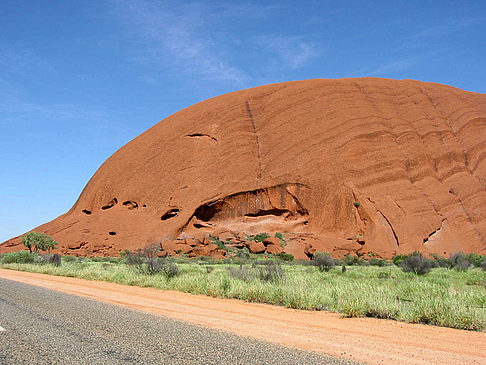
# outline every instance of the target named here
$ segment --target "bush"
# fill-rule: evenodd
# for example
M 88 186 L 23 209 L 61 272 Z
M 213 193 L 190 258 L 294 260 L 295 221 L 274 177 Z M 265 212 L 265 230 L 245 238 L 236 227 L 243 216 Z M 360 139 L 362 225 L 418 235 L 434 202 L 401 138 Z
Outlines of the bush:
M 470 265 L 470 262 L 466 260 L 465 260 L 457 263 L 454 267 L 455 270 L 460 271 L 467 271 Z
M 457 252 L 452 254 L 451 254 L 449 259 L 451 267 L 459 271 L 467 271 L 470 265 L 470 262 L 466 259 L 466 255 L 462 252 Z
M 397 255 L 392 258 L 393 265 L 394 263 L 397 266 L 401 266 L 402 263 L 405 258 L 407 258 L 407 255 Z
M 387 260 L 383 259 L 380 259 L 373 257 L 369 260 L 369 265 L 373 266 L 377 266 L 381 267 L 386 266 L 389 264 Z
M 133 252 L 128 251 L 125 255 L 126 264 L 130 265 L 139 266 L 143 264 L 143 255 L 140 251 L 136 253 L 131 253 Z
M 411 254 L 407 256 L 403 259 L 401 263 L 401 267 L 404 272 L 412 272 L 417 275 L 423 275 L 429 272 L 431 268 L 431 261 L 423 256 L 421 252 L 416 251 Z
M 228 272 L 230 276 L 243 281 L 250 282 L 254 280 L 255 279 L 255 275 L 253 271 L 247 266 L 242 266 L 242 265 L 238 267 L 232 266 L 228 266 Z
M 359 260 L 361 260 L 356 256 L 351 256 L 350 254 L 346 254 L 342 259 L 343 264 L 350 266 L 359 264 Z
M 164 260 L 162 266 L 162 272 L 167 279 L 171 279 L 179 275 L 180 273 L 179 268 L 177 265 L 177 264 Z
M 465 257 L 468 262 L 470 262 L 470 264 L 476 267 L 480 267 L 482 263 L 486 258 L 486 256 L 482 255 L 479 255 L 475 253 L 470 253 L 465 256 Z
M 480 266 L 482 270 L 486 271 L 486 257 L 481 264 Z
M 153 257 L 150 257 L 145 260 L 141 259 L 140 263 L 136 264 L 137 269 L 141 274 L 148 275 L 155 275 L 161 272 L 168 280 L 180 274 L 179 269 L 176 263 L 171 262 L 166 259 L 161 259 Z
M 61 266 L 62 260 L 62 255 L 58 254 L 53 254 L 55 255 L 50 255 L 48 262 L 48 263 L 52 264 L 56 266 Z
M 450 261 L 446 258 L 440 256 L 440 255 L 433 253 L 430 254 L 430 255 L 433 259 L 431 263 L 432 263 L 432 267 L 436 267 L 449 268 L 451 267 L 451 265 Z
M 285 272 L 280 264 L 273 261 L 271 261 L 265 265 L 258 268 L 258 276 L 260 280 L 267 282 L 282 282 L 285 278 Z
M 313 257 L 311 261 L 313 265 L 318 267 L 320 272 L 328 272 L 335 267 L 336 263 L 336 261 L 332 258 L 328 252 L 323 252 L 321 253 L 316 253 Z
M 66 255 L 62 257 L 62 260 L 66 263 L 70 263 L 75 262 L 77 261 L 77 257 L 72 255 Z
M 288 254 L 288 253 L 283 252 L 279 254 L 279 258 L 283 261 L 292 261 L 294 260 L 294 256 L 292 254 Z
M 271 237 L 266 233 L 260 233 L 256 235 L 247 235 L 247 239 L 250 240 L 252 240 L 256 242 L 263 242 L 265 239 Z
M 154 275 L 162 271 L 162 262 L 159 260 L 155 258 L 148 258 L 144 263 L 142 260 L 142 263 L 137 265 L 137 269 L 138 269 L 140 273 L 147 275 Z
M 42 251 L 49 251 L 57 247 L 57 243 L 54 239 L 47 235 L 39 232 L 32 231 L 22 236 L 22 241 L 24 245 L 28 248 L 31 253 L 33 249 L 35 252 Z
M 17 263 L 34 263 L 37 256 L 39 255 L 26 251 L 17 251 L 19 252 L 6 253 L 0 256 L 0 263 L 4 264 Z

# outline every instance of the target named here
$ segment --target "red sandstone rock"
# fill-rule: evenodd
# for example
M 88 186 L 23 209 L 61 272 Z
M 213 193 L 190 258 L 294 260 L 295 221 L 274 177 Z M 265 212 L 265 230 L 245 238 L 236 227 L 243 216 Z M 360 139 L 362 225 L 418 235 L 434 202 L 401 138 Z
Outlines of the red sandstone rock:
M 283 248 L 279 242 L 278 246 L 277 244 L 271 244 L 266 247 L 266 252 L 270 254 L 278 255 L 284 251 Z
M 253 234 L 283 232 L 301 234 L 302 240 L 289 241 L 284 251 L 304 259 L 306 241 L 319 251 L 349 252 L 342 244 L 348 237 L 361 242 L 363 252 L 375 252 L 383 257 L 417 250 L 445 255 L 458 251 L 486 253 L 486 95 L 468 92 L 444 85 L 407 80 L 357 79 L 299 81 L 264 86 L 223 95 L 197 104 L 172 115 L 128 143 L 107 160 L 93 176 L 70 211 L 34 230 L 51 235 L 59 244 L 59 253 L 92 254 L 96 243 L 105 241 L 107 249 L 95 254 L 116 253 L 124 249 L 134 250 L 155 242 L 185 237 L 207 237 L 215 231 Z M 23 249 L 20 237 L 0 245 L 0 253 Z M 85 242 L 81 248 L 72 247 L 79 242 Z
M 265 239 L 264 238 L 263 243 L 265 246 L 270 245 L 274 245 L 281 246 L 280 240 L 278 238 L 274 237 L 269 237 Z
M 257 254 L 265 252 L 265 247 L 263 243 L 261 242 L 250 241 L 248 247 L 248 248 L 251 254 L 252 253 Z

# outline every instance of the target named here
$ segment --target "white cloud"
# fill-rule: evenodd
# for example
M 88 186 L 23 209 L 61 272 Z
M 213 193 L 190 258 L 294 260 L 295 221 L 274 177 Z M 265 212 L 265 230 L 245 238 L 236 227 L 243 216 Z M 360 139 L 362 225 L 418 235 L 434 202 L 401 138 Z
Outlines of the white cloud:
M 296 69 L 303 66 L 314 57 L 317 53 L 313 44 L 308 42 L 303 41 L 301 37 L 295 36 L 262 36 L 258 38 L 258 43 L 272 53 L 278 56 L 284 64 L 285 68 Z
M 458 19 L 450 21 L 444 21 L 444 24 L 436 26 L 426 28 L 418 32 L 413 34 L 408 37 L 409 39 L 413 39 L 435 37 L 443 36 L 449 34 L 461 31 L 466 28 L 484 23 L 486 19 L 485 17 L 475 17 L 477 18 L 462 19 Z
M 133 37 L 132 41 L 141 43 L 144 54 L 138 56 L 139 61 L 150 63 L 156 63 L 160 69 L 168 66 L 177 68 L 178 71 L 191 73 L 200 77 L 216 80 L 228 81 L 243 85 L 248 82 L 249 76 L 242 69 L 231 64 L 225 57 L 225 48 L 221 41 L 209 29 L 210 24 L 221 18 L 229 18 L 237 15 L 244 8 L 232 9 L 225 7 L 217 8 L 198 3 L 182 3 L 148 2 L 129 0 L 115 0 L 111 2 L 115 5 L 117 15 L 130 27 Z

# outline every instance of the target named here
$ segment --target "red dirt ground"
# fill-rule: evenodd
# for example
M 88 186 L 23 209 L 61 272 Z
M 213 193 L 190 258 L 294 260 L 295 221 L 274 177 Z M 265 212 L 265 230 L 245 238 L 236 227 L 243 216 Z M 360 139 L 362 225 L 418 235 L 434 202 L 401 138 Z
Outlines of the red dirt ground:
M 248 303 L 236 300 L 219 299 L 170 291 L 166 291 L 101 282 L 0 269 L 0 278 L 12 280 L 85 297 L 200 325 L 291 347 L 328 354 L 371 364 L 417 365 L 422 364 L 486 364 L 486 333 L 467 331 L 368 318 L 342 318 L 337 314 L 296 310 L 263 304 Z

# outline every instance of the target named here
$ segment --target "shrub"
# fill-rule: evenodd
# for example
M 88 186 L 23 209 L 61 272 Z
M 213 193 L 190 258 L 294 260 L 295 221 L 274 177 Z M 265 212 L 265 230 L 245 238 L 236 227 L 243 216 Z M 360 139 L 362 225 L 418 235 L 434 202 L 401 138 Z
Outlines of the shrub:
M 407 255 L 397 255 L 392 258 L 393 265 L 394 263 L 397 266 L 401 266 L 402 263 L 405 258 L 407 258 Z
M 35 252 L 42 251 L 49 251 L 52 249 L 56 248 L 58 243 L 48 235 L 38 232 L 32 231 L 22 236 L 22 241 L 24 245 L 28 248 L 31 253 L 33 249 Z
M 313 256 L 312 261 L 311 261 L 313 265 L 318 267 L 320 272 L 328 272 L 335 267 L 336 261 L 332 258 L 328 252 L 323 252 L 321 253 L 317 253 Z
M 162 249 L 161 248 L 159 244 L 151 244 L 143 249 L 143 255 L 147 258 L 153 258 L 157 257 L 158 252 Z
M 294 256 L 292 254 L 288 254 L 288 253 L 283 252 L 279 254 L 279 258 L 283 261 L 292 261 L 294 260 Z
M 131 253 L 133 252 L 128 251 L 125 256 L 126 262 L 129 265 L 139 266 L 143 264 L 143 261 L 142 254 L 140 251 L 136 253 Z
M 402 260 L 401 267 L 404 272 L 412 272 L 417 275 L 423 275 L 429 272 L 431 268 L 431 263 L 429 259 L 425 258 L 421 252 L 415 251 Z
M 350 254 L 346 254 L 343 258 L 342 260 L 343 264 L 350 266 L 354 265 L 359 264 L 359 258 L 356 256 L 351 256 Z
M 17 263 L 35 263 L 35 258 L 39 256 L 38 255 L 27 251 L 17 251 L 19 252 L 6 253 L 0 256 L 0 263 L 4 264 Z
M 486 256 L 482 255 L 479 255 L 475 253 L 470 253 L 466 255 L 465 258 L 470 264 L 476 267 L 480 267 L 482 263 L 486 258 Z
M 147 258 L 144 263 L 143 259 L 140 264 L 137 264 L 137 268 L 140 273 L 147 275 L 154 275 L 158 273 L 162 270 L 162 262 L 159 260 L 155 258 Z
M 58 254 L 54 254 L 49 257 L 49 263 L 54 265 L 57 266 L 61 266 L 62 260 L 62 255 Z
M 457 263 L 454 267 L 455 270 L 460 271 L 467 271 L 470 265 L 470 262 L 466 260 L 465 260 Z
M 250 257 L 250 254 L 248 248 L 244 247 L 244 248 L 238 250 L 236 254 L 236 259 L 237 257 L 236 263 L 243 264 L 247 263 Z
M 469 268 L 470 264 L 470 262 L 466 259 L 466 255 L 462 252 L 458 252 L 451 254 L 449 259 L 450 263 L 450 267 L 451 267 L 459 271 L 465 271 Z
M 265 239 L 271 237 L 266 233 L 260 233 L 256 235 L 247 235 L 247 239 L 250 240 L 252 240 L 256 242 L 263 242 Z
M 373 257 L 369 260 L 369 264 L 372 266 L 377 266 L 382 267 L 388 265 L 388 261 L 384 259 L 380 259 Z
M 180 273 L 179 266 L 178 268 L 177 264 L 164 260 L 163 264 L 162 265 L 162 271 L 164 275 L 167 279 L 171 279 L 179 275 Z
M 446 258 L 440 256 L 440 255 L 433 253 L 432 253 L 429 255 L 433 258 L 432 262 L 432 266 L 434 267 L 438 267 L 447 268 L 451 267 L 451 265 L 450 261 Z
M 280 282 L 284 281 L 285 277 L 285 272 L 280 264 L 273 261 L 271 261 L 265 265 L 258 268 L 258 276 L 260 280 L 267 282 Z
M 72 255 L 66 255 L 62 257 L 62 260 L 66 263 L 70 263 L 75 262 L 77 261 L 77 257 Z
M 228 267 L 228 272 L 231 277 L 248 282 L 252 281 L 255 279 L 255 275 L 253 271 L 247 266 L 241 266 L 237 267 L 233 266 L 229 266 L 231 267 Z

